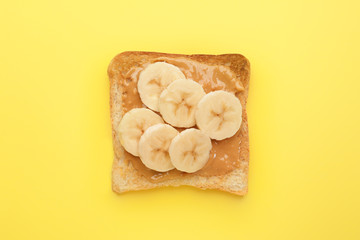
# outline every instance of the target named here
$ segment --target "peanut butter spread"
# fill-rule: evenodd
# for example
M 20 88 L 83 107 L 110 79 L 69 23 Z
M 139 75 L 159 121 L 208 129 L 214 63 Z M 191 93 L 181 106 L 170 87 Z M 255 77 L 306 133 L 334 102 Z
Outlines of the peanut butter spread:
M 243 106 L 243 120 L 246 114 L 245 112 L 245 99 L 242 95 L 244 89 L 239 77 L 234 74 L 228 67 L 215 65 L 214 66 L 201 63 L 193 60 L 177 58 L 159 57 L 143 65 L 134 66 L 123 76 L 124 80 L 120 82 L 121 86 L 123 90 L 122 95 L 122 104 L 124 114 L 131 109 L 145 107 L 142 103 L 137 88 L 137 82 L 141 71 L 150 63 L 161 61 L 169 63 L 179 67 L 186 77 L 200 83 L 206 93 L 217 90 L 224 90 L 235 94 L 240 100 Z M 207 176 L 218 176 L 226 174 L 239 167 L 241 160 L 241 138 L 245 133 L 242 126 L 233 137 L 219 141 L 212 140 L 212 148 L 208 162 L 202 169 L 194 173 L 187 173 L 181 172 L 175 169 L 164 173 L 155 171 L 148 168 L 141 162 L 140 158 L 132 155 L 125 151 L 125 159 L 129 160 L 136 170 L 140 172 L 147 179 L 152 182 L 159 182 L 170 179 L 192 175 Z M 184 129 L 178 128 L 176 129 L 180 132 Z

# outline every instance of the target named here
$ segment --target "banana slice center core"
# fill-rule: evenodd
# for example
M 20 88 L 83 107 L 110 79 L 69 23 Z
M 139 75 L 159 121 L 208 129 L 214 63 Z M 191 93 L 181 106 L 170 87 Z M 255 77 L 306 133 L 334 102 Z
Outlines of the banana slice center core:
M 150 80 L 148 84 L 156 85 L 158 87 L 157 92 L 157 93 L 161 93 L 165 88 L 165 86 L 161 83 L 161 79 L 159 78 L 155 78 L 151 80 Z
M 188 157 L 192 158 L 195 162 L 197 160 L 198 154 L 194 151 L 196 150 L 191 150 L 193 151 L 188 151 L 184 152 L 184 158 Z

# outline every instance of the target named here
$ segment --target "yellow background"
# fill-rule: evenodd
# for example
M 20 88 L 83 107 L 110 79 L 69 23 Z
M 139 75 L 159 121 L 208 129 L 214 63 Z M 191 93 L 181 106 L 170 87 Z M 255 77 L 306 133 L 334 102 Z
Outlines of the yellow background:
M 358 1 L 226 1 L 111 1 L 67 1 L 2 1 L 0 11 L 0 175 L 0 239 L 360 239 L 360 173 L 360 111 L 360 5 Z M 249 192 L 244 198 L 217 191 L 203 191 L 188 187 L 168 188 L 117 195 L 112 192 L 110 175 L 113 156 L 109 112 L 109 85 L 106 73 L 107 67 L 113 56 L 125 50 L 140 50 L 192 54 L 242 53 L 250 60 L 252 68 L 248 109 L 250 136 L 250 154 Z

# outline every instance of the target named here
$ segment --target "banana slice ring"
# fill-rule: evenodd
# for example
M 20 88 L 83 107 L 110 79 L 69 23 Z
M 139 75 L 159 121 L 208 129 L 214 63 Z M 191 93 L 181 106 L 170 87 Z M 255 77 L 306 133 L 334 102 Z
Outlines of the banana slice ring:
M 203 133 L 197 129 L 192 128 L 183 131 L 173 139 L 171 143 L 169 148 L 169 152 L 172 164 L 174 165 L 176 169 L 189 173 L 195 172 L 201 169 L 207 163 L 212 146 L 210 138 Z
M 138 150 L 138 146 L 141 135 L 151 126 L 160 123 L 164 123 L 161 117 L 152 111 L 148 109 L 144 108 L 135 108 L 126 113 L 123 117 L 119 125 L 118 129 L 120 142 L 127 152 L 135 156 L 139 156 Z
M 201 99 L 197 106 L 195 114 L 196 123 L 200 130 L 207 134 L 210 138 L 218 140 L 222 140 L 226 138 L 232 137 L 239 129 L 241 125 L 242 119 L 242 106 L 239 99 L 232 94 L 222 90 L 210 92 Z
M 191 127 L 195 125 L 195 110 L 198 103 L 203 96 L 205 96 L 205 93 L 201 85 L 194 81 L 190 80 L 183 79 L 181 80 L 177 80 L 173 82 L 161 93 L 159 101 L 159 110 L 161 114 L 165 121 L 173 126 L 180 127 Z
M 155 62 L 157 63 L 150 64 L 141 72 L 139 76 L 139 80 L 137 86 L 140 97 L 143 103 L 149 108 L 155 111 L 159 111 L 158 105 L 160 93 L 172 82 L 178 79 L 185 79 L 185 76 L 178 67 L 174 66 L 174 65 L 163 62 Z
M 161 172 L 165 172 L 175 168 L 171 162 L 168 150 L 171 142 L 174 137 L 178 135 L 178 131 L 174 128 L 167 124 L 157 124 L 148 128 L 145 132 L 141 137 L 139 143 L 139 155 L 141 160 L 145 166 L 153 170 Z

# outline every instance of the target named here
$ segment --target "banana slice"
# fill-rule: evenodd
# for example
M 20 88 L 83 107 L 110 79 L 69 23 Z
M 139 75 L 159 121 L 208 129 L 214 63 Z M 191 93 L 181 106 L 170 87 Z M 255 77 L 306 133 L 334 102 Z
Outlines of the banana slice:
M 141 160 L 145 166 L 153 170 L 160 172 L 164 172 L 175 168 L 171 162 L 168 150 L 171 142 L 174 137 L 178 135 L 178 131 L 174 128 L 167 124 L 157 124 L 148 128 L 141 137 L 139 143 L 139 155 Z
M 173 139 L 170 145 L 169 152 L 172 164 L 174 165 L 176 169 L 186 172 L 191 173 L 195 172 L 199 170 L 207 163 L 212 146 L 210 138 L 203 133 L 197 129 L 192 128 L 183 131 Z
M 196 113 L 195 112 L 196 123 L 200 130 L 213 139 L 220 140 L 231 137 L 237 132 L 240 127 L 242 120 L 242 106 L 238 98 L 237 98 L 232 94 L 225 91 L 220 90 L 218 91 L 210 92 L 201 99 L 197 106 Z
M 141 135 L 145 132 L 145 130 L 151 126 L 159 123 L 163 123 L 162 118 L 158 115 L 150 110 L 145 108 L 135 108 L 126 113 L 123 117 L 119 125 L 118 132 L 119 130 L 119 136 L 120 142 L 127 152 L 135 156 L 139 156 L 138 150 L 138 146 Z
M 201 85 L 194 81 L 185 79 L 181 79 L 173 82 L 161 93 L 159 101 L 159 109 L 161 114 L 165 121 L 173 126 L 180 127 L 191 127 L 195 125 L 195 110 L 198 103 L 205 93 Z
M 140 97 L 143 103 L 149 108 L 155 111 L 159 111 L 158 106 L 159 97 L 161 93 L 169 84 L 175 80 L 180 79 L 185 79 L 185 76 L 178 67 L 174 66 L 174 65 L 163 62 L 157 62 L 147 66 L 140 74 L 138 84 L 137 86 Z

